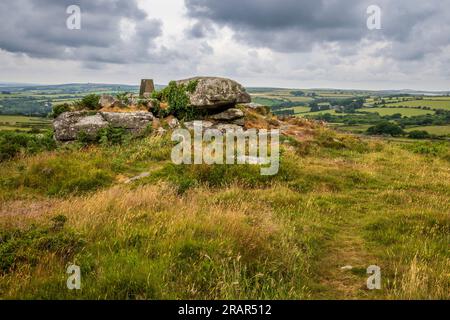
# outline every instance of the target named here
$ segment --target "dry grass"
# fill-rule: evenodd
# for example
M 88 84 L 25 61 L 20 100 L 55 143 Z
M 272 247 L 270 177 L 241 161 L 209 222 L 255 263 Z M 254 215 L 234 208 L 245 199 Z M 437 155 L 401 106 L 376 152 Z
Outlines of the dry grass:
M 275 216 L 270 207 L 255 203 L 240 202 L 230 206 L 217 200 L 217 195 L 206 189 L 190 192 L 180 198 L 172 187 L 164 184 L 137 188 L 115 187 L 88 197 L 77 197 L 55 204 L 50 210 L 33 219 L 34 223 L 45 224 L 53 215 L 62 214 L 68 218 L 67 228 L 80 232 L 90 245 L 84 249 L 92 252 L 96 266 L 94 274 L 86 276 L 86 282 L 109 277 L 102 272 L 104 261 L 108 256 L 115 257 L 118 251 L 137 251 L 143 264 L 163 264 L 158 272 L 167 282 L 150 284 L 158 288 L 158 298 L 178 297 L 189 298 L 246 298 L 250 297 L 297 298 L 306 298 L 307 294 L 299 283 L 302 265 L 301 259 L 303 255 L 297 246 L 286 237 L 291 227 Z M 51 257 L 47 256 L 37 266 L 33 276 L 48 278 L 55 272 L 54 267 L 45 272 L 45 266 Z M 29 282 L 31 269 L 27 269 L 12 276 L 15 281 L 33 286 Z M 12 217 L 2 217 L 3 227 L 20 228 L 23 223 Z M 92 283 L 93 289 L 86 288 L 87 297 L 101 298 L 97 295 L 98 283 Z M 146 241 L 137 247 L 128 243 L 141 237 Z M 141 288 L 140 296 L 148 298 L 146 288 Z M 108 297 L 125 298 L 110 291 Z M 16 285 L 6 296 L 15 295 Z M 128 256 L 122 263 L 131 263 Z M 23 286 L 32 291 L 40 289 Z M 204 277 L 212 277 L 204 284 Z M 223 192 L 235 192 L 233 188 Z M 75 263 L 84 264 L 75 258 Z M 95 247 L 101 247 L 100 251 L 95 251 Z M 187 272 L 187 267 L 195 269 Z M 171 279 L 175 273 L 179 277 Z

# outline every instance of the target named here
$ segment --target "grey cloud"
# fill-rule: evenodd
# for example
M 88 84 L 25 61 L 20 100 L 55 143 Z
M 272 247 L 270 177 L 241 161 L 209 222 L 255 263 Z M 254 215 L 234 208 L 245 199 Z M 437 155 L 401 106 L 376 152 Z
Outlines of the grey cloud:
M 162 20 L 152 19 L 137 5 L 137 0 L 0 0 L 0 54 L 4 60 L 0 66 L 3 76 L 14 78 L 19 71 L 27 74 L 27 60 L 20 57 L 45 58 L 50 60 L 30 59 L 30 69 L 39 67 L 38 79 L 44 78 L 53 65 L 61 66 L 60 74 L 72 76 L 85 69 L 91 82 L 114 74 L 118 80 L 127 75 L 133 82 L 137 73 L 149 73 L 165 79 L 188 77 L 194 73 L 223 75 L 264 85 L 295 85 L 304 81 L 318 81 L 328 86 L 331 81 L 338 81 L 337 86 L 343 81 L 408 81 L 413 78 L 421 85 L 424 74 L 441 86 L 449 76 L 450 64 L 450 11 L 449 0 L 228 0 L 185 0 L 185 8 L 175 8 L 168 16 L 186 12 L 188 20 L 181 21 L 180 26 L 190 26 L 185 29 L 167 28 L 165 34 Z M 78 31 L 66 30 L 66 7 L 77 3 L 82 8 L 82 29 Z M 366 9 L 371 3 L 382 7 L 382 30 L 369 31 L 366 27 Z M 123 40 L 120 36 L 122 18 L 130 19 L 136 25 L 135 34 Z M 230 41 L 227 29 L 231 29 L 234 38 Z M 8 66 L 8 61 L 15 61 L 15 67 Z M 70 59 L 81 63 L 67 63 Z M 245 46 L 234 46 L 236 41 Z M 171 4 L 160 8 L 170 8 Z M 166 19 L 163 13 L 160 19 Z
M 345 10 L 342 5 L 342 1 L 333 1 L 321 0 L 309 1 L 287 0 L 274 1 L 266 0 L 248 0 L 244 1 L 234 0 L 223 1 L 217 0 L 185 0 L 189 16 L 203 22 L 208 21 L 221 25 L 226 25 L 235 31 L 237 39 L 255 46 L 267 46 L 278 51 L 284 52 L 309 50 L 312 44 L 317 41 L 342 41 L 358 39 L 367 31 L 365 24 L 365 15 L 356 13 L 360 11 L 365 12 L 359 0 L 345 0 Z
M 202 24 L 198 23 L 197 23 L 191 27 L 188 31 L 188 33 L 191 37 L 196 38 L 202 38 L 206 36 L 202 27 Z
M 384 50 L 382 53 L 395 59 L 404 59 L 408 60 L 421 59 L 430 52 L 437 52 L 450 43 L 449 31 L 450 9 L 448 1 L 440 0 L 419 1 L 403 0 L 390 1 L 386 0 L 272 0 L 230 0 L 226 1 L 218 0 L 184 0 L 190 17 L 202 23 L 208 22 L 223 26 L 227 26 L 233 29 L 237 40 L 257 47 L 266 47 L 279 52 L 299 52 L 310 51 L 315 44 L 337 43 L 342 47 L 354 47 L 363 39 L 388 41 L 392 43 L 389 50 Z M 382 30 L 369 31 L 366 26 L 367 15 L 366 10 L 368 6 L 376 3 L 382 10 Z
M 1 1 L 0 6 L 0 48 L 9 52 L 26 54 L 31 57 L 80 60 L 87 62 L 109 62 L 113 63 L 140 62 L 148 61 L 157 53 L 151 50 L 155 47 L 154 40 L 162 34 L 162 24 L 159 20 L 147 19 L 146 13 L 138 8 L 136 1 L 122 0 L 102 0 L 98 1 L 80 0 L 76 1 L 70 0 L 17 0 L 13 1 Z M 66 8 L 73 4 L 81 6 L 81 30 L 70 30 L 66 28 L 66 21 L 69 16 L 66 12 Z M 120 22 L 122 18 L 128 18 L 136 24 L 136 33 L 133 38 L 128 41 L 122 40 L 120 36 Z
M 200 21 L 198 21 L 189 28 L 187 29 L 187 33 L 190 38 L 198 39 L 205 38 L 209 36 L 214 35 L 214 30 L 211 23 L 207 21 L 198 22 Z

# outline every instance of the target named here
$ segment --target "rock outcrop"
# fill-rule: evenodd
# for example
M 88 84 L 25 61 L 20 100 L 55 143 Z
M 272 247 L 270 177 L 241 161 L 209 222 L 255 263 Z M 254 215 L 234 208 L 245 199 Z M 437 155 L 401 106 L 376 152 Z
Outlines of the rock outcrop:
M 202 121 L 202 128 L 205 129 L 209 129 L 213 127 L 214 125 L 214 123 L 209 121 Z M 194 130 L 194 122 L 196 121 L 189 121 L 191 122 L 186 122 L 184 123 L 184 127 L 189 130 Z
M 235 108 L 231 108 L 222 112 L 209 116 L 204 119 L 200 119 L 196 121 L 202 121 L 202 127 L 204 130 L 209 129 L 217 129 L 221 131 L 231 130 L 235 130 L 244 127 L 245 123 L 245 115 L 243 111 L 239 109 Z M 190 130 L 194 130 L 194 121 L 189 122 L 185 122 L 184 127 Z
M 211 115 L 211 119 L 221 121 L 229 121 L 239 119 L 244 117 L 244 115 L 243 111 L 240 110 L 235 108 L 231 108 L 219 113 L 212 116 Z
M 191 106 L 200 109 L 212 110 L 222 109 L 228 107 L 232 107 L 237 104 L 242 103 L 247 103 L 251 102 L 251 97 L 239 83 L 230 79 L 215 77 L 196 77 L 194 78 L 176 81 L 178 85 L 182 84 L 187 85 L 192 81 L 196 81 L 197 84 L 195 89 L 192 93 L 188 93 Z
M 150 112 L 129 112 L 125 113 L 107 112 L 100 112 L 100 115 L 107 121 L 110 126 L 117 128 L 123 128 L 129 131 L 134 134 L 138 134 L 142 132 L 148 125 L 152 124 L 153 118 L 153 114 Z
M 259 113 L 264 115 L 268 115 L 270 112 L 270 107 L 266 106 L 256 103 L 251 102 L 249 103 L 241 104 L 242 107 L 256 110 Z
M 97 114 L 92 114 L 86 111 L 80 111 L 78 112 L 66 112 L 62 114 L 54 120 L 53 125 L 55 133 L 55 139 L 58 141 L 67 141 L 76 140 L 81 132 L 83 132 L 90 136 L 94 136 L 100 130 L 107 127 L 108 123 L 102 117 Z
M 108 127 L 123 128 L 134 135 L 138 135 L 150 126 L 159 134 L 163 134 L 167 128 L 163 128 L 161 124 L 165 123 L 169 129 L 179 128 L 181 122 L 172 115 L 161 119 L 154 118 L 152 112 L 167 111 L 169 104 L 165 101 L 156 101 L 150 98 L 129 93 L 113 96 L 104 94 L 100 98 L 98 111 L 81 111 L 64 113 L 54 120 L 55 140 L 60 141 L 73 141 L 78 139 L 82 132 L 89 138 L 95 140 L 100 130 Z M 244 111 L 251 101 L 251 97 L 239 83 L 230 79 L 215 77 L 196 77 L 184 80 L 176 81 L 177 85 L 185 85 L 190 105 L 199 111 L 199 120 L 205 120 L 203 128 L 213 128 L 221 130 L 241 128 L 245 126 Z M 144 79 L 142 87 L 149 87 L 148 91 L 153 90 L 152 83 L 148 84 Z M 192 123 L 186 122 L 183 127 L 194 128 Z M 260 108 L 251 104 L 247 107 Z
M 123 128 L 132 134 L 136 135 L 141 133 L 146 130 L 147 127 L 152 124 L 153 114 L 149 112 L 133 112 L 121 113 L 99 112 L 80 111 L 76 112 L 67 112 L 62 114 L 54 120 L 53 125 L 55 133 L 55 139 L 62 142 L 73 141 L 77 139 L 82 132 L 89 138 L 93 139 L 98 135 L 99 131 L 110 126 L 116 128 Z
M 103 108 L 109 108 L 113 106 L 115 104 L 116 100 L 112 95 L 102 94 L 104 95 L 101 95 L 99 102 L 100 107 Z
M 119 109 L 136 108 L 139 102 L 139 97 L 136 95 L 132 93 L 127 93 L 120 99 L 116 96 L 108 95 L 110 94 L 105 94 L 101 95 L 99 102 L 100 109 L 103 110 L 113 109 L 115 108 Z

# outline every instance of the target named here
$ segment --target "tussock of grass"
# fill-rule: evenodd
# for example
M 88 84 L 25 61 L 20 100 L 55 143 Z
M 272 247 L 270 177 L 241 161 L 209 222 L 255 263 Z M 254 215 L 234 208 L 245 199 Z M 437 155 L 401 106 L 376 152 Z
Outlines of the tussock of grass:
M 387 283 L 391 291 L 388 297 L 400 299 L 447 299 L 450 288 L 448 281 L 448 271 L 450 267 L 450 255 L 448 251 L 448 245 L 450 241 L 450 220 L 447 215 L 426 212 L 426 213 L 397 214 L 390 217 L 385 217 L 377 219 L 366 226 L 366 238 L 371 242 L 384 247 L 390 259 L 391 270 L 395 270 Z
M 60 154 L 41 154 L 35 157 L 26 159 L 24 164 L 9 163 L 8 171 L 11 172 L 8 176 L 3 175 L 0 179 L 1 185 L 5 188 L 18 190 L 21 192 L 27 190 L 48 195 L 55 195 L 60 196 L 69 194 L 89 192 L 108 185 L 113 181 L 113 176 L 110 163 L 105 159 L 103 159 L 100 153 L 93 151 L 92 153 L 88 152 L 84 152 Z
M 52 219 L 53 223 L 49 226 L 38 226 L 32 225 L 28 228 L 24 230 L 18 229 L 11 229 L 3 230 L 0 234 L 0 276 L 3 276 L 26 267 L 34 267 L 40 263 L 40 259 L 46 255 L 51 255 L 67 262 L 71 257 L 83 247 L 83 240 L 75 232 L 68 230 L 64 230 L 65 218 L 63 215 Z

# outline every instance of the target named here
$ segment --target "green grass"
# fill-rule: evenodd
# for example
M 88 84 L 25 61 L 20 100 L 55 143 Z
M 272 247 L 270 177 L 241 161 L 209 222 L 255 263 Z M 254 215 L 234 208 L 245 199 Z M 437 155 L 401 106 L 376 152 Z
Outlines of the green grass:
M 290 95 L 286 95 L 288 96 L 282 96 L 285 98 L 291 100 L 289 101 L 297 102 L 301 102 L 308 103 L 312 101 L 313 101 L 313 99 L 309 97 L 298 97 Z
M 33 117 L 5 115 L 0 115 L 0 130 L 11 130 L 28 131 L 33 128 L 44 129 L 50 128 L 51 124 L 51 120 L 45 118 Z
M 50 222 L 48 226 L 31 226 L 25 229 L 2 230 L 0 234 L 0 255 L 2 258 L 0 262 L 0 275 L 15 271 L 23 265 L 36 266 L 41 258 L 50 253 L 59 256 L 67 262 L 83 247 L 83 241 L 79 235 L 69 230 L 63 230 L 67 218 L 63 216 L 55 216 Z
M 321 97 L 328 98 L 351 98 L 356 96 L 352 94 L 336 93 L 332 93 L 326 92 L 324 93 L 319 93 L 320 98 Z
M 353 126 L 339 125 L 340 126 L 336 126 L 336 128 L 342 131 L 350 132 L 355 133 L 365 133 L 369 127 L 373 126 L 371 125 L 357 125 Z
M 450 101 L 450 96 L 437 96 L 435 97 L 427 97 L 426 100 L 431 100 L 446 101 Z
M 359 111 L 377 113 L 381 115 L 379 116 L 384 116 L 396 114 L 398 113 L 403 115 L 404 116 L 408 117 L 424 115 L 429 114 L 434 114 L 435 112 L 430 110 L 426 110 L 407 108 L 397 108 L 393 107 L 393 108 L 389 107 L 383 108 L 378 108 L 374 107 L 376 108 L 367 108 L 359 109 Z
M 310 107 L 304 106 L 296 106 L 298 107 L 294 107 L 285 109 L 282 110 L 293 110 L 295 114 L 304 113 L 306 113 L 310 111 Z
M 29 128 L 21 127 L 12 126 L 6 125 L 0 125 L 0 131 L 19 131 L 26 132 L 30 130 Z
M 394 103 L 390 103 L 386 105 L 389 107 L 401 106 L 410 107 L 429 107 L 432 109 L 441 109 L 450 110 L 450 98 L 448 97 L 435 97 L 427 99 L 407 101 L 403 102 L 403 101 Z
M 253 96 L 252 99 L 253 102 L 267 106 L 272 106 L 286 101 L 278 98 L 269 98 L 265 97 Z
M 353 299 L 448 299 L 450 258 L 448 247 L 450 232 L 449 204 L 450 156 L 448 142 L 409 143 L 366 140 L 319 129 L 311 142 L 290 141 L 283 145 L 279 175 L 271 177 L 261 177 L 257 166 L 174 166 L 170 161 L 171 143 L 169 137 L 151 137 L 121 146 L 80 148 L 76 145 L 0 164 L 0 197 L 2 204 L 0 218 L 0 258 L 2 269 L 0 276 L 0 298 L 41 299 Z M 70 291 L 65 287 L 67 264 L 79 264 L 82 272 L 82 291 Z M 382 291 L 364 290 L 367 276 L 363 271 L 374 263 L 382 268 Z M 149 172 L 149 176 L 131 184 L 122 184 L 123 179 L 142 172 Z M 344 272 L 339 268 L 351 264 L 356 272 Z
M 338 113 L 337 114 L 336 110 L 324 110 L 322 111 L 312 112 L 308 112 L 300 114 L 298 115 L 300 116 L 304 116 L 309 115 L 307 116 L 313 115 L 328 114 L 337 115 Z M 339 113 L 339 116 L 340 115 L 344 115 L 343 113 Z
M 36 117 L 31 117 L 12 115 L 0 115 L 0 122 L 8 122 L 13 125 L 17 124 L 18 123 L 48 123 L 52 122 L 49 119 Z
M 415 127 L 407 128 L 405 131 L 409 132 L 417 130 L 422 130 L 426 131 L 431 134 L 441 136 L 450 135 L 450 126 L 418 126 L 420 127 Z
M 61 196 L 75 193 L 80 194 L 94 190 L 96 190 L 101 187 L 110 185 L 114 177 L 112 170 L 113 163 L 109 163 L 103 158 L 101 154 L 94 152 L 81 152 L 76 154 L 71 153 L 57 156 L 49 154 L 42 158 L 38 156 L 29 162 L 25 168 L 18 167 L 14 166 L 5 168 L 11 171 L 9 177 L 1 176 L 0 183 L 2 187 L 10 190 L 17 188 L 17 193 L 43 194 L 51 196 Z

